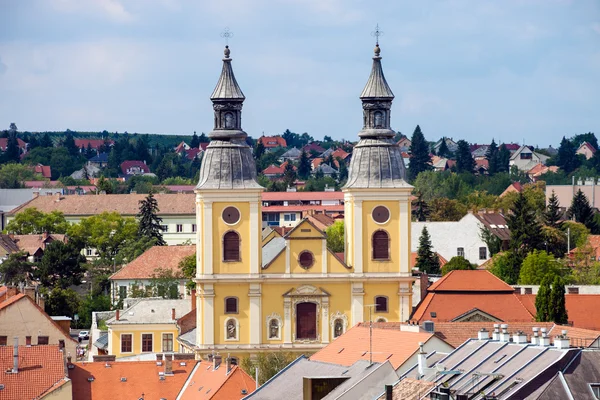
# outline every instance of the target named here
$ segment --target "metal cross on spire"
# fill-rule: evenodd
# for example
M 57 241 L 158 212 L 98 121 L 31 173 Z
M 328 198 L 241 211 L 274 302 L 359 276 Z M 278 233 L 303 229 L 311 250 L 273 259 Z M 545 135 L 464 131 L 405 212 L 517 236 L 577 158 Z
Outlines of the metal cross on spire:
M 371 35 L 375 37 L 376 39 L 376 45 L 379 45 L 379 37 L 383 35 L 384 33 L 385 32 L 381 31 L 377 23 L 375 30 L 376 31 L 371 32 Z
M 220 35 L 221 37 L 225 39 L 226 43 L 227 46 L 229 38 L 233 37 L 233 32 L 230 31 L 228 27 L 225 27 L 223 31 Z

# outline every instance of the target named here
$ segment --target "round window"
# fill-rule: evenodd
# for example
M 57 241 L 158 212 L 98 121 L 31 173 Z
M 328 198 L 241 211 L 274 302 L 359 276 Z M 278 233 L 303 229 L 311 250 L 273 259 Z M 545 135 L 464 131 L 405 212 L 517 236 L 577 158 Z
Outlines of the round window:
M 228 224 L 236 224 L 240 219 L 240 213 L 238 209 L 234 207 L 230 206 L 224 209 L 222 215 L 223 220 Z
M 305 251 L 301 252 L 298 258 L 299 263 L 303 268 L 308 269 L 314 264 L 314 258 L 313 254 L 309 251 Z
M 390 217 L 390 213 L 388 208 L 384 206 L 378 206 L 373 209 L 372 216 L 375 222 L 380 223 L 384 223 L 388 221 Z

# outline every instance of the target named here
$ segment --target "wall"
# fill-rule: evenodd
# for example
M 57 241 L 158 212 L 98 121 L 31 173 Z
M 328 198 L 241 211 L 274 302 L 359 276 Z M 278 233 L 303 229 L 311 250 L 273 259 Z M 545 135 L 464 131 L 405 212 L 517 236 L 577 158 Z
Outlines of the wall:
M 40 399 L 47 400 L 73 400 L 72 391 L 72 381 L 70 380 L 65 381 L 60 387 L 48 393 L 47 395 L 40 397 Z
M 110 355 L 114 355 L 118 358 L 142 354 L 142 333 L 153 333 L 153 352 L 162 352 L 162 333 L 173 333 L 173 348 L 174 352 L 179 352 L 179 343 L 177 342 L 178 332 L 176 323 L 170 324 L 134 324 L 128 325 L 122 324 L 110 326 L 108 331 L 109 339 L 109 344 L 108 349 Z M 121 334 L 133 334 L 132 353 L 121 353 L 121 342 L 120 340 Z
M 591 206 L 596 208 L 600 207 L 600 185 L 593 185 L 550 185 L 546 186 L 546 204 L 554 191 L 558 198 L 560 207 L 564 207 L 566 208 L 570 207 L 574 195 L 580 190 L 581 190 L 588 200 Z
M 49 345 L 58 345 L 60 340 L 64 340 L 67 353 L 70 353 L 74 358 L 76 355 L 77 341 L 73 340 L 56 325 L 35 305 L 26 297 L 24 297 L 11 305 L 0 310 L 0 335 L 8 337 L 8 343 L 12 344 L 13 337 L 18 336 L 20 345 L 26 345 L 26 336 L 31 336 L 33 345 L 37 344 L 38 336 L 49 336 Z
M 440 339 L 434 335 L 428 340 L 424 344 L 424 350 L 427 354 L 431 354 L 432 352 L 443 353 L 451 353 L 454 349 L 451 345 Z M 418 349 L 416 349 L 414 354 L 409 357 L 403 364 L 399 366 L 396 370 L 399 376 L 403 375 L 403 374 L 414 366 L 418 364 Z
M 431 239 L 433 250 L 437 252 L 449 262 L 452 257 L 457 256 L 457 247 L 464 247 L 465 257 L 470 262 L 480 265 L 488 259 L 490 255 L 486 245 L 480 237 L 480 233 L 482 225 L 472 214 L 466 214 L 460 221 L 444 222 L 412 222 L 412 228 L 413 232 L 411 240 L 411 251 L 415 253 L 418 249 L 420 236 L 424 227 L 427 227 Z M 488 258 L 484 260 L 479 259 L 479 247 L 485 247 Z

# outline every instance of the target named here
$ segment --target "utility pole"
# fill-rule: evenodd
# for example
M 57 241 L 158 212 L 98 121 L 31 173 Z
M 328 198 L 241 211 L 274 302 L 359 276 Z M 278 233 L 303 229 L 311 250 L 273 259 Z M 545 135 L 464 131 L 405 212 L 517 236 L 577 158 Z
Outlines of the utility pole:
M 373 352 L 372 345 L 372 322 L 373 324 L 372 317 L 372 313 L 373 307 L 377 307 L 377 304 L 371 304 L 363 306 L 369 308 L 369 365 L 373 364 L 372 356 Z

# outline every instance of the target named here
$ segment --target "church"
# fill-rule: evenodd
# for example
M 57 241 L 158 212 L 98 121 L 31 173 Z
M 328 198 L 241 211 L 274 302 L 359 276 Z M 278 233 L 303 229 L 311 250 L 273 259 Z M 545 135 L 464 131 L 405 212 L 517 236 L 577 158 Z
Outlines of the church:
M 393 94 L 384 76 L 381 61 L 379 44 L 375 47 L 370 76 L 360 96 L 363 107 L 363 126 L 353 152 L 347 182 L 343 189 L 345 205 L 345 251 L 342 259 L 327 247 L 326 234 L 306 219 L 284 236 L 272 235 L 263 238 L 261 230 L 261 193 L 264 189 L 257 182 L 255 163 L 241 123 L 242 109 L 245 97 L 233 73 L 229 47 L 225 46 L 222 71 L 211 98 L 214 111 L 214 129 L 209 135 L 211 140 L 203 158 L 196 194 L 197 244 L 195 353 L 203 358 L 211 354 L 230 355 L 234 360 L 265 351 L 313 352 L 334 340 L 355 324 L 366 321 L 407 321 L 412 310 L 412 277 L 410 265 L 411 223 L 410 185 L 405 181 L 406 173 L 400 151 L 390 127 Z

